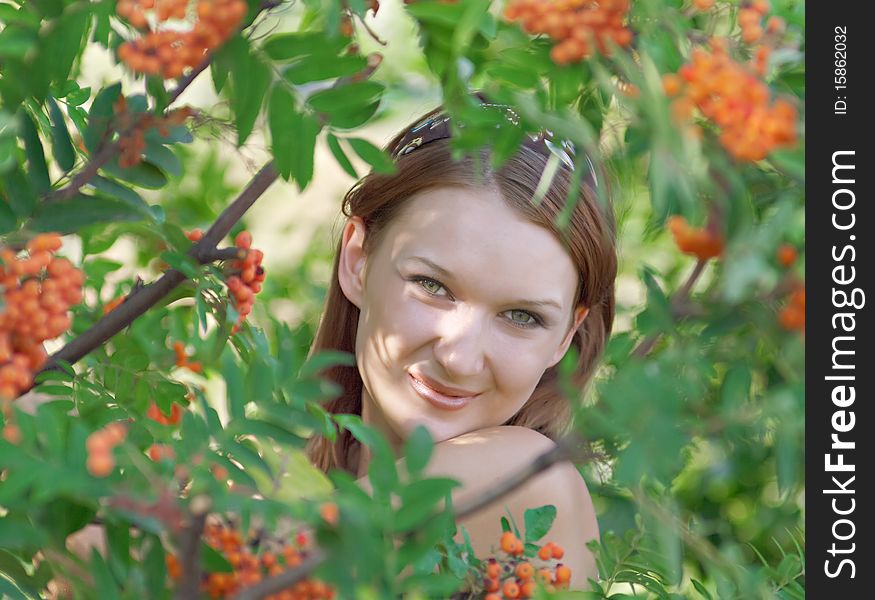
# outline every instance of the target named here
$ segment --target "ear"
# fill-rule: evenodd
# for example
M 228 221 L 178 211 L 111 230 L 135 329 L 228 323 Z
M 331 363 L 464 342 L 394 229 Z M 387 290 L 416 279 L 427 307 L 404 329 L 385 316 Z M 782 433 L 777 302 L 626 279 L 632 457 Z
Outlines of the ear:
M 349 218 L 343 229 L 338 267 L 338 282 L 347 299 L 361 309 L 364 287 L 364 270 L 366 259 L 363 247 L 366 230 L 364 222 L 360 217 L 354 216 Z
M 574 335 L 579 329 L 589 312 L 589 308 L 581 305 L 575 309 L 572 324 L 568 332 L 557 350 L 547 368 L 551 368 L 561 360 L 567 351 L 573 339 Z

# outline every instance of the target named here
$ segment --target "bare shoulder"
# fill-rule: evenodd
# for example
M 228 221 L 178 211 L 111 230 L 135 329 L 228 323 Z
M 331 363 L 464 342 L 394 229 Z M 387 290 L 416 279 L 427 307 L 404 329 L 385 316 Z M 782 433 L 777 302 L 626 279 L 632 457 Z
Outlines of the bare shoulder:
M 510 512 L 519 527 L 523 528 L 525 510 L 546 505 L 556 506 L 557 514 L 552 530 L 538 543 L 553 541 L 565 549 L 566 555 L 561 561 L 572 568 L 572 588 L 585 589 L 587 577 L 596 578 L 595 564 L 585 544 L 598 537 L 598 528 L 591 499 L 584 480 L 573 463 L 563 461 L 534 476 L 518 489 L 460 522 L 468 531 L 477 556 L 492 555 L 501 534 L 500 518 Z M 524 427 L 500 426 L 475 431 L 436 444 L 429 475 L 454 477 L 463 485 L 454 496 L 456 504 L 477 496 L 531 462 L 538 456 L 556 446 L 555 442 L 538 432 Z

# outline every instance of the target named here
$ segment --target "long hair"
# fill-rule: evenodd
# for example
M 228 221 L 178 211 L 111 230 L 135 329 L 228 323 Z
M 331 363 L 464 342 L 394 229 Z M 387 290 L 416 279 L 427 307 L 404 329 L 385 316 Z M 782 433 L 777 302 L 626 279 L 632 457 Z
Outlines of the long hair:
M 609 201 L 603 209 L 592 186 L 583 180 L 566 232 L 562 232 L 554 222 L 562 212 L 572 179 L 570 171 L 563 167 L 558 170 L 543 200 L 536 205 L 531 201 L 547 162 L 546 156 L 524 146 L 498 169 L 483 171 L 482 165 L 489 165 L 489 148 L 480 150 L 478 164 L 471 155 L 455 161 L 451 156 L 449 139 L 438 139 L 396 159 L 397 171 L 390 175 L 371 172 L 352 187 L 344 198 L 342 210 L 345 217 L 360 216 L 366 225 L 364 252 L 370 256 L 378 246 L 385 230 L 409 198 L 427 189 L 457 186 L 468 187 L 495 187 L 509 206 L 530 221 L 553 233 L 568 251 L 579 274 L 576 305 L 589 306 L 589 313 L 572 339 L 578 358 L 571 380 L 582 393 L 592 375 L 612 328 L 615 308 L 614 285 L 617 268 L 614 219 Z M 570 403 L 560 388 L 557 365 L 546 370 L 529 399 L 521 409 L 504 424 L 531 428 L 555 440 L 569 428 L 571 419 Z M 346 298 L 339 285 L 338 270 L 341 245 L 338 241 L 324 312 L 309 354 L 329 349 L 355 353 L 359 309 Z M 341 430 L 333 443 L 322 435 L 314 435 L 307 444 L 306 452 L 311 463 L 324 472 L 338 467 L 356 476 L 357 465 L 351 464 L 359 443 L 347 430 Z M 362 380 L 356 366 L 337 366 L 325 370 L 323 376 L 341 386 L 343 393 L 323 405 L 332 414 L 362 414 Z M 389 142 L 385 149 L 390 154 L 404 137 L 407 128 Z M 592 173 L 602 187 L 608 183 L 601 173 Z M 414 123 L 438 112 L 440 108 L 425 114 Z

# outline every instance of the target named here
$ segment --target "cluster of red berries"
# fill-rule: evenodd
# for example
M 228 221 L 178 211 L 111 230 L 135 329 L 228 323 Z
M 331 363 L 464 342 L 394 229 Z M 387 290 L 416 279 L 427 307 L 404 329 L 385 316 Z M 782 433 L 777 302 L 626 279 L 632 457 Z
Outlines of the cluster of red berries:
M 22 254 L 8 247 L 0 249 L 0 340 L 0 397 L 4 414 L 8 414 L 8 402 L 33 385 L 33 374 L 41 368 L 47 359 L 47 354 L 43 346 L 44 341 L 56 338 L 69 329 L 72 321 L 67 309 L 82 301 L 84 275 L 67 259 L 53 256 L 62 244 L 60 236 L 55 233 L 38 234 L 26 244 L 26 253 Z
M 711 39 L 712 53 L 700 48 L 693 49 L 691 62 L 683 65 L 677 74 L 663 75 L 663 87 L 667 96 L 675 98 L 672 103 L 672 112 L 675 119 L 682 123 L 688 122 L 695 108 L 720 128 L 720 142 L 735 159 L 750 161 L 763 160 L 774 148 L 792 145 L 796 140 L 797 111 L 789 101 L 780 98 L 770 103 L 770 93 L 767 85 L 752 72 L 729 56 L 725 40 Z
M 738 23 L 741 29 L 741 39 L 747 44 L 753 44 L 759 41 L 766 35 L 779 35 L 784 32 L 785 24 L 783 19 L 777 16 L 773 16 L 768 19 L 764 28 L 761 21 L 770 10 L 769 0 L 752 0 L 743 2 L 738 13 Z
M 737 20 L 740 27 L 742 41 L 751 46 L 753 55 L 749 63 L 752 70 L 761 77 L 766 77 L 769 57 L 786 29 L 786 23 L 781 17 L 774 15 L 768 18 L 764 28 L 762 22 L 770 8 L 768 0 L 754 0 L 750 2 L 743 2 L 739 10 Z
M 151 29 L 144 35 L 121 45 L 118 50 L 119 58 L 128 65 L 131 70 L 149 75 L 159 75 L 165 79 L 174 79 L 182 76 L 186 68 L 198 66 L 206 54 L 220 45 L 231 36 L 247 13 L 248 9 L 245 0 L 197 0 L 196 7 L 197 20 L 189 31 L 179 31 L 174 29 L 152 30 L 145 11 L 152 11 L 156 24 L 172 19 L 187 19 L 189 0 L 118 0 L 116 12 L 139 30 Z
M 260 250 L 251 248 L 252 236 L 244 230 L 235 237 L 235 246 L 245 252 L 245 256 L 241 259 L 231 261 L 229 266 L 232 274 L 226 282 L 229 292 L 234 299 L 236 309 L 239 315 L 238 321 L 232 329 L 232 333 L 238 331 L 241 323 L 250 314 L 256 294 L 260 292 L 265 278 L 265 272 L 261 264 L 264 253 Z
M 165 115 L 159 116 L 147 113 L 133 114 L 128 111 L 127 101 L 124 96 L 119 96 L 113 106 L 115 117 L 115 130 L 128 132 L 119 139 L 119 167 L 128 168 L 138 165 L 142 160 L 144 151 L 146 147 L 145 132 L 152 127 L 157 128 L 162 136 L 167 137 L 169 133 L 169 127 L 183 124 L 190 117 L 194 114 L 194 109 L 188 106 L 181 107 L 170 111 Z
M 500 540 L 501 550 L 510 557 L 504 562 L 493 557 L 484 562 L 483 585 L 486 592 L 485 600 L 494 600 L 528 598 L 533 598 L 538 581 L 542 582 L 548 592 L 568 588 L 571 576 L 571 568 L 558 562 L 552 570 L 546 566 L 537 568 L 529 561 L 522 558 L 524 546 L 521 540 L 511 532 L 504 532 Z M 546 563 L 553 559 L 561 559 L 564 555 L 564 550 L 558 544 L 548 542 L 538 550 L 538 558 Z
M 252 235 L 246 231 L 242 231 L 236 236 L 234 244 L 239 251 L 240 258 L 230 261 L 228 267 L 226 284 L 230 294 L 233 298 L 239 317 L 237 322 L 232 327 L 232 333 L 239 331 L 240 325 L 251 312 L 255 297 L 262 289 L 262 284 L 265 278 L 265 271 L 261 264 L 264 256 L 261 250 L 252 248 Z M 199 242 L 204 236 L 203 230 L 195 229 L 185 234 L 188 239 L 194 242 Z
M 127 428 L 120 422 L 112 422 L 89 435 L 86 441 L 87 456 L 86 467 L 91 474 L 96 477 L 106 477 L 111 473 L 115 465 L 114 458 L 112 454 L 114 447 L 123 442 L 127 435 Z
M 253 536 L 246 540 L 236 528 L 217 523 L 208 523 L 204 535 L 206 543 L 222 554 L 233 567 L 233 572 L 205 574 L 200 588 L 212 598 L 230 597 L 242 589 L 253 585 L 265 578 L 275 576 L 288 569 L 298 567 L 309 553 L 310 537 L 303 533 L 297 533 L 294 544 L 278 543 L 270 549 L 255 550 Z M 312 600 L 331 599 L 335 597 L 335 589 L 323 581 L 312 578 L 307 578 L 280 592 L 267 596 L 267 600 Z M 168 572 L 173 579 L 180 579 L 182 572 L 178 558 L 169 553 L 166 560 Z
M 627 46 L 633 41 L 633 34 L 624 24 L 630 8 L 630 0 L 510 0 L 504 10 L 504 17 L 510 22 L 519 21 L 526 32 L 533 34 L 546 34 L 557 41 L 550 54 L 551 58 L 556 64 L 563 65 L 579 61 L 589 56 L 596 50 L 606 55 L 610 54 L 609 40 L 620 46 Z
M 706 260 L 720 256 L 724 247 L 724 238 L 712 225 L 706 228 L 697 228 L 690 225 L 685 218 L 679 215 L 673 215 L 667 220 L 667 225 L 675 240 L 676 245 L 682 252 L 696 257 L 700 260 Z

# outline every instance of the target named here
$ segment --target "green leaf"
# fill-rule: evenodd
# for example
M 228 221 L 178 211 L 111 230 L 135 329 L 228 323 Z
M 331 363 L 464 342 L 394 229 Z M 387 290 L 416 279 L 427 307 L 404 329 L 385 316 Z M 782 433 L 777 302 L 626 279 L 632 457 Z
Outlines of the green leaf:
M 335 57 L 349 42 L 339 36 L 329 38 L 323 30 L 316 32 L 303 32 L 283 33 L 272 36 L 265 42 L 263 49 L 272 60 L 279 61 L 287 61 L 310 55 L 331 56 Z
M 92 178 L 89 185 L 99 192 L 101 196 L 107 196 L 120 201 L 126 204 L 138 212 L 144 217 L 155 222 L 155 217 L 149 204 L 135 191 L 120 183 L 113 180 L 102 177 L 98 175 Z
M 434 443 L 432 438 L 426 427 L 422 425 L 418 425 L 405 441 L 404 448 L 404 455 L 406 459 L 406 466 L 408 474 L 412 477 L 418 477 L 427 464 L 431 457 L 433 450 Z
M 335 57 L 318 54 L 304 57 L 286 69 L 283 73 L 283 77 L 288 81 L 296 85 L 301 85 L 315 81 L 319 81 L 352 75 L 363 70 L 367 67 L 367 61 L 364 57 L 357 55 L 351 55 Z
M 27 111 L 22 108 L 18 111 L 19 123 L 19 132 L 25 144 L 25 150 L 28 166 L 28 177 L 33 188 L 38 195 L 45 195 L 51 187 L 45 155 L 36 126 Z
M 184 253 L 169 251 L 165 251 L 159 254 L 161 259 L 173 268 L 181 272 L 188 278 L 195 278 L 199 276 L 201 272 L 201 265 L 193 258 Z
M 17 220 L 16 216 L 8 204 L 4 199 L 0 204 L 0 234 L 10 232 L 17 229 Z
M 328 145 L 332 153 L 340 166 L 353 178 L 358 179 L 359 177 L 353 166 L 349 160 L 341 146 L 338 138 L 329 132 L 327 138 Z
M 336 366 L 355 366 L 355 356 L 350 352 L 334 350 L 321 350 L 309 358 L 305 362 L 301 367 L 297 375 L 299 379 L 311 378 L 319 375 L 321 371 L 329 367 Z
M 371 81 L 362 81 L 331 88 L 314 93 L 307 99 L 307 103 L 314 111 L 327 115 L 330 122 L 334 127 L 350 128 L 358 125 L 350 125 L 364 117 L 365 122 L 375 112 L 378 105 L 384 89 L 384 85 Z
M 0 57 L 15 58 L 24 58 L 30 49 L 35 47 L 38 41 L 38 35 L 32 30 L 10 25 L 8 25 L 0 34 Z
M 172 149 L 166 146 L 158 144 L 148 144 L 143 155 L 146 162 L 157 167 L 167 175 L 173 177 L 180 177 L 183 171 L 180 159 Z
M 0 577 L 0 597 L 13 600 L 30 600 L 33 596 L 27 596 L 17 587 L 10 581 L 4 577 Z
M 371 165 L 377 173 L 391 174 L 395 172 L 396 168 L 394 163 L 382 150 L 366 140 L 359 138 L 348 138 L 347 141 L 353 149 L 360 157 Z
M 91 561 L 91 572 L 94 578 L 94 587 L 99 597 L 103 600 L 116 600 L 120 599 L 118 587 L 107 565 L 96 548 L 92 548 Z
M 243 418 L 245 413 L 245 406 L 248 401 L 244 375 L 233 354 L 229 349 L 222 354 L 221 366 L 222 374 L 226 383 L 227 403 L 228 415 L 233 420 Z
M 90 86 L 73 91 L 66 95 L 65 100 L 69 104 L 75 106 L 79 106 L 87 102 L 90 97 L 91 90 Z
M 49 107 L 50 116 L 52 123 L 52 127 L 51 132 L 54 157 L 64 171 L 69 171 L 74 165 L 76 156 L 63 114 L 55 100 L 50 95 L 46 100 Z
M 39 67 L 45 69 L 49 81 L 64 81 L 68 79 L 75 59 L 85 47 L 87 36 L 92 20 L 92 14 L 90 4 L 71 3 L 64 11 L 57 20 L 50 24 L 48 32 L 41 38 Z
M 278 85 L 273 87 L 268 106 L 268 116 L 271 141 L 271 148 L 275 161 L 275 166 L 278 172 L 284 179 L 288 180 L 292 174 L 296 151 L 301 143 L 292 133 L 298 128 L 301 117 L 297 112 L 295 99 L 291 92 L 282 85 Z
M 270 68 L 257 57 L 250 53 L 249 44 L 241 36 L 237 36 L 227 43 L 230 61 L 230 72 L 233 85 L 231 103 L 234 112 L 237 131 L 237 143 L 238 147 L 242 145 L 251 133 L 263 101 L 271 82 L 272 74 Z
M 286 444 L 296 447 L 303 447 L 307 441 L 284 428 L 269 422 L 260 420 L 243 418 L 234 419 L 225 430 L 234 435 L 249 434 L 254 435 L 260 439 L 266 438 L 270 438 L 279 443 Z
M 458 481 L 447 478 L 434 478 L 417 481 L 398 491 L 398 494 L 402 501 L 402 505 L 395 513 L 393 525 L 395 533 L 405 532 L 418 525 L 428 516 L 435 512 L 435 506 L 440 502 L 455 488 L 461 485 Z
M 207 544 L 206 542 L 202 541 L 200 547 L 204 569 L 209 573 L 230 573 L 234 572 L 234 568 L 230 562 L 225 557 L 225 556 Z
M 157 167 L 147 162 L 143 161 L 133 166 L 125 168 L 121 167 L 118 162 L 119 158 L 117 153 L 108 163 L 103 166 L 102 170 L 118 179 L 149 189 L 159 189 L 163 187 L 167 184 L 167 179 L 163 172 Z
M 524 514 L 525 537 L 524 542 L 534 542 L 540 539 L 550 531 L 557 514 L 557 510 L 555 506 L 551 505 L 547 505 L 532 509 L 527 509 Z
M 27 179 L 17 164 L 11 171 L 0 177 L 0 189 L 4 191 L 5 200 L 18 218 L 26 218 L 30 216 L 36 205 L 36 196 Z
M 297 183 L 300 190 L 303 191 L 312 179 L 314 167 L 314 154 L 317 136 L 321 128 L 320 124 L 308 114 L 292 113 L 290 127 L 285 135 L 289 137 L 290 146 L 291 154 L 286 160 L 290 163 L 282 166 L 290 168 L 289 175 L 293 177 Z
M 96 152 L 102 144 L 108 135 L 108 131 L 113 115 L 113 105 L 121 94 L 121 83 L 116 83 L 100 90 L 92 103 L 88 116 L 88 128 L 84 137 L 84 143 L 90 154 Z
M 76 232 L 80 228 L 97 223 L 121 221 L 140 221 L 143 217 L 140 211 L 133 208 L 125 202 L 110 198 L 78 194 L 70 200 L 41 204 L 29 222 L 29 227 L 35 231 L 47 232 L 56 231 L 63 234 Z

